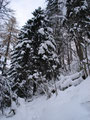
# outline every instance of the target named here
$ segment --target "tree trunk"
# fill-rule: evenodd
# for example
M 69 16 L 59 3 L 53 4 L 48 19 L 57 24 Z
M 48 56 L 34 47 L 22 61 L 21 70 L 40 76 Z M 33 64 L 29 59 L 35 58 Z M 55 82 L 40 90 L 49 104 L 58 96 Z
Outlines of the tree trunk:
M 84 50 L 82 50 L 82 48 L 80 40 L 74 40 L 76 47 L 77 53 L 81 64 L 82 63 L 83 64 L 83 68 L 85 73 L 85 77 L 87 77 L 88 76 L 87 69 L 85 62 L 83 62 L 84 58 L 84 53 L 83 55 Z
M 37 88 L 36 89 L 36 84 L 37 83 L 33 82 L 33 94 L 34 96 Z M 34 79 L 33 79 L 34 81 L 36 80 Z

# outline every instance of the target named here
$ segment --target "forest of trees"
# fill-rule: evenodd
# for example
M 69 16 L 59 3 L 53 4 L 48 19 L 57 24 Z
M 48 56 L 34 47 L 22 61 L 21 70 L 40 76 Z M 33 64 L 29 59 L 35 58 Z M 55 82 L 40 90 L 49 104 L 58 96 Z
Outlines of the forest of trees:
M 85 80 L 90 74 L 90 4 L 89 0 L 46 0 L 47 4 L 46 9 L 38 8 L 33 12 L 33 17 L 27 21 L 27 23 L 19 31 L 17 24 L 16 18 L 14 16 L 14 11 L 8 7 L 9 1 L 4 0 L 0 0 L 0 109 L 3 113 L 5 108 L 12 106 L 13 100 L 18 105 L 18 97 L 24 98 L 25 100 L 31 98 L 35 95 L 46 94 L 48 98 L 51 96 L 51 92 L 49 89 L 49 84 L 54 84 L 55 86 L 55 81 L 58 81 L 58 77 L 62 74 L 68 74 L 73 71 L 74 67 L 72 67 L 73 63 L 74 65 L 78 64 L 76 71 L 78 72 L 82 71 L 82 76 Z M 57 95 L 56 85 L 54 91 Z

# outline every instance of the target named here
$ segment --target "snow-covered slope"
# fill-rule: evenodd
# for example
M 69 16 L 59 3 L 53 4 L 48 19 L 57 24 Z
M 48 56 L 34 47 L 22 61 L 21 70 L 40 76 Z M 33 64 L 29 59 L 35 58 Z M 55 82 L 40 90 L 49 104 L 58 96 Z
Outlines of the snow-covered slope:
M 44 96 L 37 98 L 31 102 L 28 103 L 21 100 L 21 106 L 17 109 L 17 113 L 14 117 L 4 118 L 6 117 L 1 117 L 0 120 L 90 120 L 90 77 L 87 78 L 87 79 L 77 86 L 75 88 L 74 86 L 70 87 L 64 91 L 58 91 L 58 96 L 53 95 L 50 99 L 47 100 L 45 96 Z

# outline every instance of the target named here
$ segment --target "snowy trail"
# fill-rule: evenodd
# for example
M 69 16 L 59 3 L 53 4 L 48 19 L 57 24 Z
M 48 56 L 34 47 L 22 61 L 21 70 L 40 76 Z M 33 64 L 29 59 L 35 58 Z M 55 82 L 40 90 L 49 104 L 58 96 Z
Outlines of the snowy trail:
M 25 103 L 22 99 L 21 102 L 21 106 L 17 109 L 17 113 L 14 117 L 8 118 L 2 117 L 0 120 L 90 120 L 90 88 L 90 76 L 88 79 L 84 81 L 79 85 L 75 87 L 73 87 L 73 86 L 64 91 L 60 91 L 59 90 L 57 98 L 54 94 L 49 100 L 46 100 L 46 97 L 44 96 L 41 97 L 34 100 L 34 101 L 27 103 L 27 102 Z

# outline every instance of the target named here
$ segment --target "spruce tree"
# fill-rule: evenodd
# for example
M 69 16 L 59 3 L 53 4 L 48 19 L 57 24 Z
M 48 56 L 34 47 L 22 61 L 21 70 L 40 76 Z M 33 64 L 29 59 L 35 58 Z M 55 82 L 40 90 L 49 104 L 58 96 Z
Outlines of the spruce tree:
M 72 40 L 74 40 L 76 47 L 77 53 L 81 63 L 82 63 L 84 59 L 86 59 L 87 50 L 86 50 L 87 48 L 85 47 L 87 43 L 87 39 L 90 39 L 90 17 L 89 19 L 90 14 L 90 10 L 88 2 L 85 0 L 67 0 L 67 5 L 66 3 L 67 11 L 66 20 L 66 24 L 68 27 L 69 32 L 72 34 Z M 87 75 L 88 74 L 86 68 L 87 70 L 85 63 L 84 66 L 86 77 Z M 83 43 L 84 47 L 82 45 Z
M 67 0 L 67 5 L 66 3 L 67 9 L 67 16 L 66 14 L 67 21 L 69 25 L 67 26 L 70 26 L 71 29 L 69 29 L 73 32 L 74 31 L 75 33 L 75 30 L 81 34 L 85 32 L 90 32 L 89 31 L 90 27 L 90 21 L 89 17 L 90 11 L 89 6 L 86 0 L 79 0 L 81 1 L 75 0 Z M 89 33 L 86 34 L 88 35 Z
M 53 33 L 54 37 L 57 47 L 57 55 L 58 53 L 60 63 L 61 63 L 59 67 L 62 67 L 62 63 L 63 65 L 62 60 L 63 56 L 62 53 L 62 51 L 64 55 L 64 50 L 63 46 L 64 48 L 63 39 L 64 41 L 63 35 L 65 31 L 64 27 L 63 26 L 63 21 L 65 17 L 65 13 L 66 9 L 65 4 L 65 0 L 47 0 L 47 3 L 46 12 L 50 21 L 51 21 L 51 26 L 53 30 Z
M 9 74 L 13 81 L 12 80 L 12 84 L 16 87 L 13 87 L 15 91 L 15 88 L 16 90 L 18 95 L 22 97 L 29 97 L 37 91 L 37 84 L 39 84 L 46 81 L 54 79 L 56 79 L 58 72 L 58 64 L 59 64 L 57 55 L 56 50 L 56 45 L 52 34 L 52 30 L 49 26 L 49 22 L 46 17 L 43 10 L 40 8 L 39 8 L 33 12 L 33 18 L 27 21 L 26 25 L 23 27 L 19 36 L 19 40 L 12 55 L 12 60 L 10 73 Z M 17 89 L 18 86 L 19 89 Z

